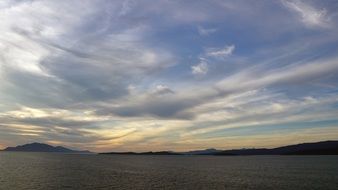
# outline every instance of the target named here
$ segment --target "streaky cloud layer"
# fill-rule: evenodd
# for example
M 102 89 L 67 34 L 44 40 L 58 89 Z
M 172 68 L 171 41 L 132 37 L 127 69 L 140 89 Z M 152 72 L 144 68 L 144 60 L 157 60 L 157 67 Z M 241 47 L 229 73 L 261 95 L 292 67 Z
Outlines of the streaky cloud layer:
M 0 110 L 0 148 L 37 141 L 71 146 L 94 151 L 115 151 L 184 150 L 210 148 L 271 147 L 300 142 L 336 139 L 338 127 L 338 33 L 337 16 L 338 3 L 331 1 L 282 0 L 278 1 L 193 1 L 170 1 L 128 0 L 114 1 L 102 0 L 90 1 L 62 0 L 58 1 L 26 0 L 17 1 L 3 0 L 0 4 Z

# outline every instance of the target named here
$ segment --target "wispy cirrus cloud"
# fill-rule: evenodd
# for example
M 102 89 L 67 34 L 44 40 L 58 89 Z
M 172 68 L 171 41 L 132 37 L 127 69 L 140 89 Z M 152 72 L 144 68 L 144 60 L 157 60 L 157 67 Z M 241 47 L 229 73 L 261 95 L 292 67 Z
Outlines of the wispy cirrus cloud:
M 0 2 L 0 62 L 0 147 L 33 141 L 38 141 L 56 144 L 64 143 L 74 147 L 101 151 L 114 149 L 143 151 L 168 149 L 179 150 L 208 147 L 225 148 L 225 142 L 233 147 L 261 145 L 271 146 L 283 144 L 283 140 L 275 141 L 270 139 L 291 136 L 283 139 L 291 142 L 333 138 L 331 132 L 336 130 L 337 94 L 337 25 L 332 21 L 337 17 L 335 11 L 336 4 L 329 1 L 293 1 L 289 0 L 274 2 L 260 1 L 256 2 L 238 1 L 197 1 L 193 4 L 183 1 L 126 1 L 116 2 L 104 0 L 92 1 L 4 1 Z M 296 140 L 297 134 L 305 134 Z
M 196 65 L 191 66 L 192 74 L 199 75 L 205 75 L 208 71 L 208 65 L 206 61 L 205 60 L 201 60 L 200 63 L 199 63 Z
M 234 45 L 228 45 L 230 46 L 226 46 L 223 48 L 206 48 L 205 53 L 199 57 L 199 63 L 196 65 L 191 66 L 191 70 L 192 74 L 199 76 L 202 76 L 207 74 L 209 70 L 209 63 L 214 61 L 209 59 L 221 59 L 221 60 L 225 59 L 233 54 L 235 47 Z
M 234 53 L 235 47 L 234 45 L 228 45 L 230 46 L 226 46 L 223 48 L 208 48 L 206 51 L 206 56 L 213 57 L 224 57 L 222 58 L 232 55 L 233 51 Z
M 291 1 L 287 0 L 282 0 L 283 4 L 292 11 L 293 11 L 298 15 L 300 19 L 306 26 L 311 27 L 330 27 L 330 20 L 327 14 L 327 12 L 325 8 L 321 8 L 323 9 L 313 7 L 305 2 L 300 0 L 295 0 Z
M 198 29 L 198 33 L 202 36 L 207 36 L 212 34 L 213 33 L 217 32 L 217 29 L 215 28 L 207 28 L 200 26 L 198 26 L 197 29 Z

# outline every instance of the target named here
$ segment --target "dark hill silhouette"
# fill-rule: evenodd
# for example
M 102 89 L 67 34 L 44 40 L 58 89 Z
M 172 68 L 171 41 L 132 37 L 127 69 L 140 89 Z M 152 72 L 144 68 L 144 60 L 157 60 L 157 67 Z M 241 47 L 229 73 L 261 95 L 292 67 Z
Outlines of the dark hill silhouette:
M 133 152 L 115 152 L 99 153 L 100 154 L 108 154 L 123 155 L 181 155 L 183 154 L 169 151 L 160 151 L 158 152 L 143 152 L 139 153 Z
M 17 147 L 8 147 L 2 151 L 8 151 L 27 152 L 50 152 L 75 153 L 91 153 L 88 151 L 79 151 L 70 149 L 60 146 L 55 146 L 55 147 L 50 145 L 41 143 L 35 143 L 28 144 L 16 146 Z
M 211 155 L 224 156 L 247 155 L 338 155 L 338 141 L 321 141 L 323 142 L 308 143 L 298 144 L 269 149 L 265 148 L 251 149 L 245 149 L 223 150 L 209 149 L 203 150 L 199 150 L 184 152 L 161 151 L 157 152 L 143 152 L 139 153 L 133 152 L 115 152 L 99 153 L 102 154 L 117 154 L 140 155 Z M 36 152 L 51 152 L 74 153 L 91 153 L 88 151 L 79 151 L 70 149 L 60 146 L 52 146 L 47 144 L 37 143 L 33 143 L 12 147 L 8 147 L 2 151 L 13 151 Z
M 223 151 L 221 150 L 219 150 L 212 148 L 208 149 L 202 150 L 196 150 L 185 152 L 182 154 L 193 155 L 208 155 L 218 153 Z
M 154 152 L 143 152 L 139 153 L 133 152 L 115 152 L 99 153 L 102 154 L 113 154 L 136 155 L 206 155 L 225 156 L 248 155 L 338 155 L 338 141 L 321 141 L 323 142 L 308 143 L 298 144 L 269 149 L 265 148 L 251 149 L 243 149 L 225 150 L 209 149 L 203 150 L 199 150 L 184 152 L 180 152 L 180 153 L 168 151 Z
M 230 154 L 239 155 L 338 155 L 338 141 L 324 141 L 320 142 L 310 143 L 305 143 L 301 144 L 285 146 L 271 149 L 248 149 L 228 150 L 223 151 L 213 154 L 214 155 L 226 155 Z

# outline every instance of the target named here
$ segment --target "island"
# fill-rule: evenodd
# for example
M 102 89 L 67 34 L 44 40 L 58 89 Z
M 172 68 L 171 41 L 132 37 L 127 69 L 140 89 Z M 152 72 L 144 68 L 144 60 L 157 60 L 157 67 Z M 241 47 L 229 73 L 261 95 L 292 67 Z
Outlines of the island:
M 195 150 L 184 152 L 165 151 L 155 152 L 112 152 L 98 153 L 100 154 L 123 155 L 202 155 L 225 156 L 239 156 L 262 155 L 338 155 L 338 141 L 320 141 L 322 142 L 307 143 L 297 144 L 268 149 L 269 148 L 249 148 L 226 150 L 218 150 L 213 148 L 209 149 L 201 150 Z
M 27 144 L 21 145 L 14 147 L 8 147 L 1 151 L 21 152 L 51 152 L 68 153 L 80 153 L 84 154 L 87 153 L 91 153 L 90 151 L 86 150 L 74 150 L 60 146 L 52 146 L 47 144 L 34 142 L 34 143 Z

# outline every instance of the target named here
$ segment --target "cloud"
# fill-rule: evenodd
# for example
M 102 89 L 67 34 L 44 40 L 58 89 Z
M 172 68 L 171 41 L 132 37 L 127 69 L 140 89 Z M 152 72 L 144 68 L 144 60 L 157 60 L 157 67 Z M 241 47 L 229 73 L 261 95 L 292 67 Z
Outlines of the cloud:
M 283 0 L 283 5 L 284 5 L 292 11 L 293 11 L 298 14 L 301 20 L 306 26 L 311 27 L 329 27 L 330 23 L 329 19 L 327 15 L 327 11 L 325 8 L 321 9 L 318 9 L 300 0 L 292 0 L 294 1 L 287 0 Z
M 203 75 L 207 74 L 208 70 L 208 66 L 206 62 L 205 61 L 201 61 L 199 64 L 191 66 L 191 70 L 192 74 L 197 75 Z
M 336 118 L 337 94 L 334 90 L 337 83 L 338 62 L 336 57 L 337 29 L 332 21 L 336 16 L 333 2 L 283 1 L 283 7 L 279 2 L 211 1 L 197 1 L 193 4 L 183 1 L 109 1 L 105 0 L 91 1 L 15 1 L 5 0 L 0 2 L 0 81 L 0 137 L 2 146 L 14 141 L 13 145 L 27 141 L 39 141 L 59 144 L 65 142 L 73 146 L 101 150 L 110 150 L 114 148 L 120 150 L 181 149 L 198 146 L 221 146 L 233 136 L 243 140 L 264 138 L 281 129 L 280 124 L 288 125 L 291 132 L 301 127 L 294 123 L 321 122 L 321 126 L 329 127 L 325 123 Z M 300 21 L 308 27 L 328 29 L 311 32 L 299 26 Z M 285 17 L 285 10 L 294 12 L 298 17 Z
M 231 55 L 235 49 L 235 46 L 233 45 L 229 45 L 231 46 L 226 46 L 223 48 L 207 48 L 205 53 L 200 57 L 199 58 L 200 62 L 196 65 L 191 66 L 191 73 L 197 76 L 202 76 L 207 74 L 209 69 L 209 62 L 213 62 L 216 60 L 211 60 L 211 58 L 222 59 L 223 59 Z
M 203 36 L 207 36 L 218 31 L 217 30 L 216 28 L 205 28 L 201 26 L 199 26 L 197 27 L 199 35 Z
M 193 107 L 200 100 L 186 98 L 172 95 L 168 97 L 163 97 L 160 95 L 154 96 L 154 94 L 138 100 L 129 103 L 125 103 L 121 105 L 117 106 L 105 106 L 97 109 L 96 113 L 103 116 L 108 115 L 115 115 L 123 117 L 144 117 L 170 119 L 189 119 L 195 116 L 188 112 L 185 112 L 186 108 Z
M 127 0 L 123 1 L 121 9 L 119 13 L 120 16 L 124 16 L 125 15 L 132 10 L 133 6 L 135 5 L 135 1 L 133 0 Z
M 338 102 L 338 96 L 316 97 L 308 97 L 301 99 L 291 99 L 280 94 L 277 94 L 265 91 L 257 91 L 254 93 L 245 93 L 240 96 L 233 96 L 219 100 L 217 104 L 211 102 L 193 109 L 199 112 L 203 112 L 194 126 L 187 128 L 187 131 L 191 131 L 191 134 L 196 135 L 211 133 L 222 133 L 221 131 L 225 129 L 246 128 L 254 127 L 271 126 L 275 125 L 286 126 L 296 123 L 319 121 L 332 120 L 337 112 L 330 106 Z M 204 121 L 208 118 L 208 122 Z M 304 124 L 305 126 L 310 124 Z
M 232 55 L 233 51 L 234 53 L 235 47 L 234 45 L 228 45 L 230 46 L 226 46 L 223 48 L 208 48 L 206 51 L 206 56 L 213 57 L 224 57 L 222 58 Z
M 120 9 L 119 4 L 107 3 L 105 7 L 101 2 L 97 4 L 88 1 L 80 6 L 75 0 L 67 3 L 58 3 L 38 1 L 30 2 L 23 1 L 12 6 L 4 6 L 0 16 L 5 22 L 1 23 L 0 31 L 4 34 L 1 40 L 2 59 L 1 63 L 2 75 L 8 85 L 3 86 L 3 90 L 20 92 L 28 86 L 36 90 L 29 93 L 15 93 L 16 99 L 23 99 L 22 103 L 26 102 L 31 103 L 39 102 L 40 106 L 59 104 L 61 106 L 83 102 L 112 99 L 128 94 L 127 85 L 142 76 L 151 74 L 175 64 L 175 60 L 172 54 L 164 49 L 147 46 L 144 42 L 145 34 L 148 29 L 144 24 L 136 25 L 132 24 L 121 27 L 122 23 L 113 20 L 119 16 L 111 10 Z M 92 7 L 79 12 L 76 7 Z M 39 85 L 27 85 L 25 81 L 30 81 Z M 13 18 L 21 18 L 14 21 Z
M 167 86 L 163 85 L 156 85 L 155 89 L 153 90 L 153 94 L 162 95 L 168 94 L 172 94 L 175 92 Z
M 338 71 L 338 63 L 337 59 L 329 59 L 301 65 L 291 66 L 283 69 L 270 71 L 263 67 L 258 70 L 253 70 L 253 68 L 249 68 L 233 76 L 227 77 L 215 84 L 208 86 L 206 86 L 201 90 L 197 88 L 188 88 L 172 95 L 163 100 L 161 97 L 147 96 L 142 98 L 134 99 L 134 101 L 122 106 L 106 108 L 105 111 L 99 111 L 99 113 L 104 115 L 106 114 L 113 113 L 122 116 L 128 116 L 132 117 L 144 115 L 151 115 L 166 118 L 191 118 L 199 114 L 193 112 L 196 106 L 202 105 L 213 100 L 215 101 L 221 98 L 225 98 L 234 95 L 252 91 L 258 89 L 276 87 L 280 85 L 289 85 L 291 84 L 299 86 L 307 84 L 312 80 L 317 80 Z
M 306 64 L 298 65 L 292 65 L 285 68 L 269 71 L 261 68 L 261 70 L 255 70 L 254 68 L 245 70 L 218 82 L 217 86 L 222 89 L 226 92 L 230 90 L 230 91 L 244 89 L 252 89 L 271 86 L 272 85 L 282 85 L 289 84 L 300 85 L 319 78 L 324 77 L 330 74 L 335 73 L 338 69 L 338 61 L 336 57 L 331 59 L 311 62 Z

